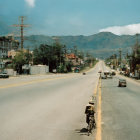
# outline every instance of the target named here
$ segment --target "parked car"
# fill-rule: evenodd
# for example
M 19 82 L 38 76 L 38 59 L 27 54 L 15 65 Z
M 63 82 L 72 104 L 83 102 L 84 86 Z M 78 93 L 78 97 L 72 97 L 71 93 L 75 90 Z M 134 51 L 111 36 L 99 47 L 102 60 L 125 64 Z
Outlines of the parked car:
M 126 80 L 124 79 L 119 79 L 119 83 L 118 86 L 121 87 L 123 86 L 124 87 L 128 86 L 127 85 Z
M 0 78 L 9 78 L 9 76 L 6 72 L 2 72 L 1 74 L 0 72 Z

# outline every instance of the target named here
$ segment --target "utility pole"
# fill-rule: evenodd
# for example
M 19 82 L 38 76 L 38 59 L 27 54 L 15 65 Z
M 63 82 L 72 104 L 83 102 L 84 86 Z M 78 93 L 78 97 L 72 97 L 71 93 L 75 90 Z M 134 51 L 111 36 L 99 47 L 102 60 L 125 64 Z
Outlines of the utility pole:
M 24 29 L 25 27 L 29 27 L 29 25 L 25 24 L 24 23 L 25 16 L 20 16 L 19 18 L 21 23 L 19 24 L 15 24 L 12 26 L 16 27 L 20 27 L 21 35 L 20 34 L 21 42 L 21 50 L 23 50 L 24 46 Z
M 55 41 L 56 45 L 56 46 L 61 44 L 60 43 L 59 37 L 53 37 L 51 38 Z M 61 49 L 63 48 L 60 48 L 60 57 L 59 62 L 60 60 L 60 67 L 61 65 Z
M 139 44 L 138 38 L 139 34 L 136 34 L 136 44 L 134 48 L 134 56 L 136 57 L 137 56 L 137 52 Z
M 52 37 L 52 39 L 56 42 L 54 43 L 59 44 L 59 37 Z
M 119 58 L 120 64 L 121 66 L 122 56 L 122 51 L 120 47 L 119 52 Z

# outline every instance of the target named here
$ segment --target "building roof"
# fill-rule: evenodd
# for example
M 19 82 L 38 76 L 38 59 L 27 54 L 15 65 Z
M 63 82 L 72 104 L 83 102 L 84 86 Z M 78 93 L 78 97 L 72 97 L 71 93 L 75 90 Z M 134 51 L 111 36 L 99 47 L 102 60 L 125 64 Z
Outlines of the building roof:
M 66 58 L 71 59 L 76 59 L 76 55 L 73 53 L 69 54 L 66 54 Z

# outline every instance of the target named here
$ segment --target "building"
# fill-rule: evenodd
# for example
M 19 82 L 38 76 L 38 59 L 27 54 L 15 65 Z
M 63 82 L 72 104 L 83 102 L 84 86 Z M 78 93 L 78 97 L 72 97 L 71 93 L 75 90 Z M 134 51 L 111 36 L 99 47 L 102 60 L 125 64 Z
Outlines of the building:
M 81 64 L 82 62 L 82 61 L 79 57 L 72 53 L 70 54 L 66 54 L 66 61 L 68 61 L 72 62 L 73 65 L 76 66 Z
M 8 58 L 8 51 L 15 50 L 17 50 L 19 46 L 19 41 L 14 39 L 14 37 L 12 36 L 1 36 L 0 39 L 0 59 L 3 59 Z
M 16 50 L 11 50 L 9 51 L 8 52 L 8 58 L 14 58 L 16 56 L 17 52 Z
M 18 50 L 19 46 L 19 41 L 14 39 L 14 37 L 12 36 L 0 36 L 0 68 L 4 68 L 5 66 L 5 62 L 4 61 L 5 59 L 13 57 L 14 54 L 15 56 L 15 51 Z M 14 51 L 12 53 L 9 53 L 12 49 Z M 10 54 L 11 54 L 13 55 L 11 56 Z

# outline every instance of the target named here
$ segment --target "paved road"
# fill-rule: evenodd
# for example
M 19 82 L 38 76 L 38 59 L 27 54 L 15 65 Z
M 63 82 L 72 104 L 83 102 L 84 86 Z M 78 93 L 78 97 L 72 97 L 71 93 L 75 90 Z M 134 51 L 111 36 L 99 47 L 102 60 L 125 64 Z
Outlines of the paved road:
M 127 80 L 128 85 L 125 89 L 125 87 L 118 87 L 118 82 L 119 78 L 123 78 L 122 77 L 118 75 L 111 79 L 107 79 L 102 80 L 102 128 L 102 140 L 140 140 L 140 92 L 140 83 L 138 83 L 133 80 L 126 78 Z M 106 70 L 107 69 L 103 63 L 102 64 L 102 69 Z
M 87 126 L 85 122 L 85 113 L 84 115 L 85 106 L 89 100 L 92 95 L 99 77 L 98 72 L 101 67 L 101 63 L 98 63 L 95 68 L 85 75 L 79 74 L 70 74 L 38 76 L 25 76 L 16 78 L 4 79 L 0 79 L 0 140 L 93 140 L 94 133 L 88 137 L 85 131 Z

